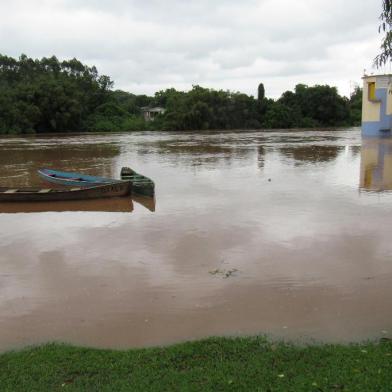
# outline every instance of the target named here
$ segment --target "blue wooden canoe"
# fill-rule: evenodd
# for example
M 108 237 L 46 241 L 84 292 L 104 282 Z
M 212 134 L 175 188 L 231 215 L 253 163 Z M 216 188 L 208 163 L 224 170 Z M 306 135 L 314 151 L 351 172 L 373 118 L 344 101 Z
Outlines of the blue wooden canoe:
M 47 169 L 41 169 L 37 171 L 41 178 L 49 182 L 57 184 L 64 185 L 83 187 L 90 187 L 100 185 L 111 184 L 116 183 L 120 183 L 123 181 L 119 180 L 102 177 L 87 175 L 79 173 L 71 172 L 66 172 L 57 170 Z

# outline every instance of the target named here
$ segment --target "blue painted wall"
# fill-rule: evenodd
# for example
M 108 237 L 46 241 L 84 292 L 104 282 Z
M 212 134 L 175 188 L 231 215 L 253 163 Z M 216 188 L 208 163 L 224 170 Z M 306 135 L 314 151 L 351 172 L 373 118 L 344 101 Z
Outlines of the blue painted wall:
M 387 107 L 388 89 L 376 89 L 376 98 L 381 102 L 380 109 L 380 114 L 379 121 L 367 121 L 369 122 L 363 121 L 362 124 L 362 132 L 363 136 L 377 136 L 386 132 L 391 131 L 392 123 L 392 115 L 387 115 Z M 369 98 L 367 96 L 362 98 L 366 100 Z

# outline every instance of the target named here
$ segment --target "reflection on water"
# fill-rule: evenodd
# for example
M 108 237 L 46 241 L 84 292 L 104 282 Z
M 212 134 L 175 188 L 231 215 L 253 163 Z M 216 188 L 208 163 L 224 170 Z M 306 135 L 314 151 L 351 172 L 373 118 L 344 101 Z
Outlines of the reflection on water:
M 57 340 L 104 347 L 123 347 L 161 344 L 211 335 L 264 333 L 295 339 L 320 339 L 326 341 L 348 341 L 389 336 L 392 326 L 390 307 L 392 300 L 392 243 L 390 239 L 392 192 L 358 192 L 358 186 L 377 188 L 375 177 L 379 179 L 379 145 L 361 147 L 360 129 L 314 131 L 171 133 L 147 133 L 19 138 L 0 138 L 0 179 L 5 186 L 41 185 L 36 168 L 49 166 L 118 178 L 122 166 L 129 166 L 154 180 L 159 208 L 155 209 L 155 199 L 133 198 L 133 213 L 120 213 L 114 208 L 87 210 L 79 207 L 59 213 L 54 210 L 29 214 L 0 214 L 0 349 L 51 340 Z M 383 147 L 383 189 L 387 189 L 389 147 Z
M 22 213 L 45 212 L 59 212 L 76 211 L 119 212 L 132 212 L 133 208 L 133 203 L 131 198 L 127 197 L 117 198 L 98 199 L 90 200 L 78 200 L 42 202 L 0 202 L 0 213 Z
M 360 186 L 363 190 L 372 191 L 383 191 L 392 190 L 392 138 L 364 138 L 362 142 L 361 157 L 361 169 Z
M 338 146 L 334 145 L 330 146 L 316 145 L 306 145 L 304 146 L 286 147 L 282 147 L 280 150 L 283 154 L 291 158 L 295 159 L 296 162 L 300 163 L 304 162 L 308 163 L 323 162 L 327 162 L 336 159 L 339 154 L 345 148 L 342 146 Z
M 152 212 L 155 212 L 156 204 L 156 198 L 155 196 L 151 197 L 138 195 L 133 195 L 132 198 L 132 200 L 139 204 L 143 206 Z
M 0 202 L 0 213 L 22 213 L 45 212 L 68 212 L 72 211 L 79 212 L 85 211 L 94 212 L 133 212 L 133 201 L 153 212 L 155 211 L 155 205 L 156 201 L 154 197 L 138 196 L 136 195 L 131 197 L 122 197 L 87 200 L 76 200 L 40 202 Z

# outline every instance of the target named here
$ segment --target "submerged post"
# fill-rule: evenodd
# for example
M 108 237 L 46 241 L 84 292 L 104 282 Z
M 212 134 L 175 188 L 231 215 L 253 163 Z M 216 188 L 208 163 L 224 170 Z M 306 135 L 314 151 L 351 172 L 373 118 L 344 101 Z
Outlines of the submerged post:
M 365 75 L 363 78 L 363 90 L 362 113 L 362 136 L 381 136 L 384 134 L 390 134 L 392 126 L 392 74 L 387 75 L 373 75 L 369 76 Z

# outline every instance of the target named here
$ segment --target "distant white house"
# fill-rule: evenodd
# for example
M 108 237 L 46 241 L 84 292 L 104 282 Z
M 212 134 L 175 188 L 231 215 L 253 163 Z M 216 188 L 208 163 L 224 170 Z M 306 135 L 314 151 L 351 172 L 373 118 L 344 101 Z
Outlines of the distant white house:
M 145 121 L 153 121 L 158 114 L 164 114 L 166 110 L 165 108 L 159 107 L 142 107 L 141 110 Z

